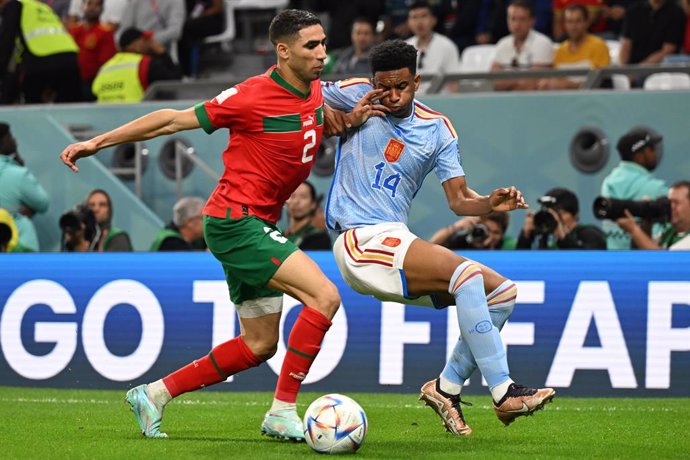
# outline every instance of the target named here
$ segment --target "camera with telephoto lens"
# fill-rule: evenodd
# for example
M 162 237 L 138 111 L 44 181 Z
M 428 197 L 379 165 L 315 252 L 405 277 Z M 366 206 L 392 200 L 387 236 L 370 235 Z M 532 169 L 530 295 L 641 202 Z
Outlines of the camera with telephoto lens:
M 553 209 L 557 206 L 557 201 L 556 197 L 546 195 L 539 198 L 538 201 L 542 208 L 534 214 L 533 221 L 536 233 L 540 235 L 552 234 L 558 226 L 558 223 L 553 215 L 547 209 Z
M 654 200 L 647 201 L 623 200 L 598 196 L 593 203 L 593 212 L 596 218 L 601 219 L 615 220 L 625 216 L 626 208 L 632 215 L 642 219 L 654 222 L 664 222 L 669 220 L 671 212 L 670 201 L 665 197 L 660 197 Z
M 98 233 L 98 229 L 94 213 L 84 204 L 79 204 L 73 209 L 63 214 L 59 220 L 59 225 L 63 235 L 63 243 L 67 251 L 73 251 L 80 239 L 93 242 L 95 237 Z M 83 236 L 79 233 L 83 229 Z
M 489 230 L 483 223 L 478 223 L 470 228 L 460 228 L 454 231 L 448 238 L 447 243 L 447 247 L 451 249 L 459 249 L 476 248 L 480 247 L 481 243 L 487 239 L 489 235 Z

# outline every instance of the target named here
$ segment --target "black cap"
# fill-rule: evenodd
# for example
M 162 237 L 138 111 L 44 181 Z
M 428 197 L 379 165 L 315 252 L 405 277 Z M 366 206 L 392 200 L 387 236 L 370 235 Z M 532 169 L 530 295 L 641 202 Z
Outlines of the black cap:
M 140 30 L 136 28 L 129 28 L 122 32 L 118 43 L 121 50 L 123 50 L 129 46 L 133 42 L 143 37 L 146 38 L 151 38 L 153 34 L 150 32 L 145 32 Z
M 626 161 L 631 161 L 635 153 L 648 146 L 654 146 L 662 140 L 662 137 L 644 128 L 636 128 L 631 130 L 620 138 L 617 144 L 617 149 L 622 159 Z

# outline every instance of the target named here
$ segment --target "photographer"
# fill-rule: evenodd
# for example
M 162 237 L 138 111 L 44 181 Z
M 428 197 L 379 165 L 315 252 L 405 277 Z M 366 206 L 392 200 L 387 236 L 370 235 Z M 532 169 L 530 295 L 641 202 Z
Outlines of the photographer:
M 113 208 L 112 201 L 108 193 L 101 189 L 93 189 L 86 198 L 86 205 L 94 214 L 95 219 L 100 231 L 100 235 L 97 241 L 95 241 L 95 250 L 99 252 L 128 252 L 133 250 L 129 236 L 125 231 L 112 225 L 113 213 Z
M 633 215 L 627 208 L 624 212 L 626 217 L 621 217 L 616 220 L 621 229 L 629 234 L 637 248 L 646 249 L 690 250 L 690 181 L 679 181 L 672 185 L 668 193 L 668 199 L 670 203 L 670 221 L 656 239 L 651 238 L 636 221 Z
M 493 212 L 487 215 L 466 217 L 457 221 L 449 226 L 440 229 L 431 237 L 430 242 L 455 250 L 460 249 L 479 249 L 486 250 L 515 249 L 516 240 L 505 233 L 509 223 L 509 215 L 505 212 Z
M 47 211 L 49 204 L 49 198 L 47 193 L 24 163 L 17 151 L 17 143 L 10 131 L 10 126 L 5 123 L 0 123 L 0 207 L 7 209 L 12 215 L 19 233 L 19 240 L 22 246 L 31 251 L 39 251 L 39 244 L 37 234 L 31 218 L 35 213 L 41 213 Z
M 98 226 L 93 212 L 84 204 L 79 204 L 73 209 L 63 214 L 59 220 L 59 225 L 62 232 L 62 251 L 69 252 L 91 252 L 96 251 L 97 244 L 100 237 L 100 230 Z
M 603 232 L 595 226 L 579 224 L 579 203 L 577 197 L 572 191 L 562 188 L 556 188 L 549 191 L 539 199 L 542 208 L 536 213 L 528 212 L 522 230 L 518 239 L 517 249 L 532 249 L 536 240 L 538 249 L 606 249 L 606 242 Z
M 653 199 L 666 196 L 668 192 L 668 187 L 664 181 L 653 176 L 652 172 L 657 166 L 659 160 L 657 146 L 663 138 L 641 127 L 630 131 L 620 138 L 617 144 L 617 149 L 621 158 L 620 162 L 603 181 L 601 191 L 602 197 L 624 200 L 634 200 Z M 612 221 L 605 221 L 602 226 L 606 236 L 608 249 L 631 249 L 631 236 L 624 232 Z

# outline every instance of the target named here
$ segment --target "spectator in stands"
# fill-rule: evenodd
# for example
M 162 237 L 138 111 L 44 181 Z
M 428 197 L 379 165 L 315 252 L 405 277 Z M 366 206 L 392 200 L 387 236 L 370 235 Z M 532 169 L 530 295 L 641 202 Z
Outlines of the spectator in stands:
M 500 250 L 515 249 L 516 245 L 516 239 L 506 234 L 510 216 L 505 212 L 493 212 L 486 215 L 465 217 L 446 227 L 440 229 L 430 239 L 431 243 L 438 244 L 453 250 L 462 249 Z
M 101 23 L 109 27 L 114 31 L 117 30 L 121 22 L 126 8 L 129 3 L 129 0 L 106 0 L 103 5 L 103 11 L 100 18 Z M 69 10 L 69 14 L 66 22 L 69 24 L 75 24 L 81 19 L 83 14 L 82 5 L 83 0 L 71 0 Z
M 553 25 L 552 36 L 555 41 L 561 41 L 567 38 L 566 21 L 565 13 L 568 7 L 574 5 L 581 5 L 587 12 L 585 28 L 585 32 L 590 31 L 594 33 L 603 32 L 606 28 L 606 20 L 604 16 L 604 0 L 553 0 Z
M 3 82 L 2 95 L 2 103 L 13 103 L 18 101 L 21 92 L 26 103 L 65 102 L 80 101 L 81 93 L 78 60 L 77 61 L 78 46 L 50 7 L 35 0 L 0 0 L 1 21 L 0 26 L 0 78 Z M 13 73 L 10 69 L 16 69 Z
M 620 65 L 633 64 L 659 64 L 665 56 L 679 52 L 683 43 L 685 23 L 685 16 L 682 10 L 674 0 L 647 0 L 635 4 L 627 10 L 623 26 L 621 44 L 619 51 L 619 61 Z
M 138 0 L 130 2 L 124 12 L 119 29 L 123 31 L 132 28 L 147 32 L 151 32 L 155 41 L 162 45 L 168 53 L 175 57 L 176 44 L 181 37 L 185 18 L 185 0 Z
M 67 19 L 69 15 L 69 9 L 71 0 L 38 0 L 49 6 L 58 17 L 63 21 Z
M 508 8 L 508 27 L 510 31 L 510 35 L 503 38 L 497 43 L 495 58 L 492 68 L 493 71 L 528 69 L 551 68 L 554 52 L 552 43 L 549 38 L 533 29 L 535 20 L 533 5 L 528 0 L 514 0 Z M 527 90 L 536 89 L 537 81 L 533 79 L 513 79 L 509 80 L 498 80 L 495 84 L 496 90 Z
M 449 38 L 434 31 L 437 20 L 431 7 L 427 1 L 420 0 L 411 4 L 408 11 L 408 26 L 414 35 L 405 41 L 418 49 L 417 60 L 417 67 L 419 75 L 442 75 L 460 71 L 459 53 L 456 46 Z M 429 86 L 423 81 L 417 92 L 423 94 Z M 457 91 L 457 82 L 452 82 L 448 89 L 452 91 Z
M 641 227 L 629 211 L 625 210 L 626 216 L 615 221 L 623 231 L 627 232 L 638 249 L 690 250 L 690 181 L 680 181 L 673 184 L 669 190 L 668 197 L 670 204 L 670 220 L 664 227 L 662 232 L 653 240 Z
M 600 194 L 605 197 L 628 200 L 653 199 L 667 195 L 668 187 L 664 181 L 653 176 L 652 172 L 656 168 L 658 160 L 656 148 L 663 138 L 643 128 L 636 128 L 623 135 L 617 143 L 617 149 L 621 158 L 621 162 L 609 174 L 603 181 Z M 631 249 L 630 235 L 621 231 L 614 222 L 606 220 L 602 224 L 607 237 L 607 249 Z
M 49 198 L 47 193 L 34 176 L 25 165 L 17 150 L 17 143 L 10 131 L 10 126 L 5 123 L 0 123 L 0 206 L 11 212 L 19 233 L 19 241 L 21 245 L 32 251 L 39 251 L 39 244 L 37 234 L 31 218 L 35 213 L 44 213 L 49 207 Z
M 86 203 L 89 209 L 93 212 L 96 224 L 100 230 L 98 237 L 94 243 L 94 251 L 101 252 L 125 252 L 133 250 L 129 236 L 125 231 L 112 225 L 113 213 L 113 208 L 112 201 L 108 193 L 101 189 L 95 189 L 87 195 Z
M 192 63 L 192 57 L 193 49 L 201 45 L 204 38 L 222 33 L 225 28 L 225 11 L 224 0 L 186 0 L 186 6 L 187 18 L 183 25 L 182 37 L 178 44 L 178 51 L 180 66 L 184 75 L 191 76 L 196 73 Z
M 588 18 L 588 9 L 582 4 L 570 4 L 565 9 L 565 28 L 568 38 L 558 48 L 555 53 L 553 64 L 554 68 L 596 68 L 605 67 L 610 64 L 610 54 L 605 41 L 598 37 L 587 32 Z M 538 89 L 578 89 L 584 81 L 584 76 L 576 78 L 555 78 L 543 79 L 538 82 Z
M 456 45 L 460 54 L 467 47 L 477 44 L 476 40 L 479 14 L 482 2 L 482 0 L 456 0 L 454 9 L 452 13 L 455 19 L 447 35 Z
M 513 0 L 481 0 L 480 10 L 477 21 L 476 40 L 478 44 L 484 44 L 495 43 L 510 33 L 508 26 L 507 9 Z M 552 31 L 552 0 L 535 0 L 532 4 L 534 13 L 533 13 L 535 21 L 533 28 L 539 32 L 546 35 L 550 35 Z
M 626 11 L 632 4 L 636 3 L 636 0 L 606 0 L 603 7 L 603 15 L 606 20 L 606 29 L 602 32 L 597 34 L 608 39 L 618 40 L 620 36 L 626 12 Z
M 343 75 L 369 75 L 369 64 L 368 59 L 370 49 L 374 43 L 375 35 L 375 26 L 366 17 L 359 17 L 353 22 L 351 32 L 351 45 L 340 52 L 336 54 L 336 61 L 331 73 Z
M 690 54 L 690 0 L 683 0 L 683 10 L 685 13 L 685 40 L 683 40 L 683 52 L 686 54 Z
M 150 248 L 150 252 L 175 251 L 191 251 L 203 247 L 203 218 L 202 213 L 205 203 L 203 199 L 196 197 L 184 197 L 176 202 L 173 208 L 173 217 L 171 222 L 157 235 Z
M 385 0 L 385 4 L 383 18 L 384 25 L 383 29 L 380 33 L 377 41 L 381 41 L 389 39 L 407 39 L 411 34 L 408 21 L 409 13 L 409 4 L 407 0 Z
M 328 13 L 330 18 L 329 29 L 327 33 L 329 51 L 337 51 L 348 47 L 351 42 L 351 34 L 354 21 L 363 18 L 374 27 L 380 17 L 384 15 L 386 0 L 348 0 L 346 1 L 322 1 L 322 9 Z
M 79 63 L 82 85 L 82 96 L 84 100 L 92 101 L 96 99 L 91 90 L 92 83 L 99 69 L 117 53 L 115 45 L 113 32 L 111 27 L 100 23 L 100 17 L 103 10 L 103 0 L 83 0 L 83 20 L 69 27 L 69 31 L 79 47 Z
M 143 32 L 137 29 L 126 29 L 119 38 L 120 51 L 101 67 L 92 85 L 92 90 L 99 103 L 129 103 L 141 101 L 146 90 L 151 83 L 163 80 L 177 80 L 181 78 L 181 73 L 178 67 L 174 64 L 162 45 L 155 41 L 150 32 Z
M 526 216 L 524 224 L 518 239 L 517 249 L 533 249 L 535 242 L 538 249 L 606 249 L 606 239 L 604 234 L 598 227 L 579 223 L 579 202 L 576 195 L 570 190 L 563 188 L 554 188 L 546 193 L 540 200 L 542 204 L 542 209 L 536 213 L 529 211 Z
M 314 226 L 313 221 L 315 214 L 319 207 L 322 196 L 318 197 L 314 186 L 310 182 L 305 181 L 294 191 L 286 202 L 289 221 L 287 230 L 282 234 L 292 242 L 298 246 L 302 250 L 331 250 L 331 241 L 328 232 L 322 228 L 320 229 Z

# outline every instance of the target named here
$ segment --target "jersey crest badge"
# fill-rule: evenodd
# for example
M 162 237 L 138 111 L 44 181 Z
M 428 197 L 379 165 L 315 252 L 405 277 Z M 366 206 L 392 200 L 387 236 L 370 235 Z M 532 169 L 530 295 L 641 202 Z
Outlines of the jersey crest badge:
M 396 247 L 401 244 L 401 240 L 398 238 L 391 237 L 387 237 L 383 240 L 382 244 L 385 246 L 392 247 Z
M 398 161 L 403 152 L 405 145 L 403 142 L 391 138 L 388 143 L 384 151 L 384 156 L 386 160 L 390 163 L 394 163 Z

